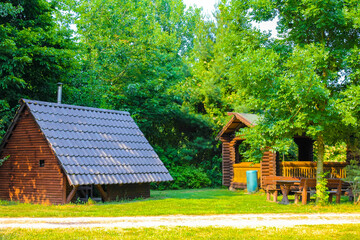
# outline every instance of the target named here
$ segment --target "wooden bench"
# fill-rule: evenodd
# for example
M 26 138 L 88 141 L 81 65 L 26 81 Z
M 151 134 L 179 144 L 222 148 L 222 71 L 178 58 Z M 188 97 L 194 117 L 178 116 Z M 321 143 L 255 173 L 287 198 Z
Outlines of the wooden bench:
M 302 204 L 306 204 L 307 202 L 308 196 L 309 198 L 310 193 L 315 193 L 316 181 L 316 179 L 314 178 L 302 178 L 300 181 L 300 183 L 299 190 L 294 192 L 295 200 L 296 205 L 299 201 L 300 194 L 302 197 Z
M 327 186 L 329 189 L 329 191 L 327 191 L 329 194 L 329 202 L 332 202 L 332 198 L 335 194 L 336 198 L 336 203 L 340 203 L 341 196 L 342 192 L 342 187 L 343 181 L 340 179 L 327 179 L 328 181 Z
M 342 190 L 341 190 L 343 195 L 345 195 L 349 197 L 349 200 L 350 202 L 354 200 L 354 197 L 351 186 L 350 187 L 350 182 L 346 181 L 343 181 L 342 184 Z
M 316 191 L 316 179 L 314 178 L 302 178 L 300 182 L 299 191 L 294 191 L 295 197 L 295 203 L 299 203 L 299 198 L 301 195 L 302 199 L 302 204 L 307 204 L 307 201 L 311 193 L 315 193 Z M 329 202 L 332 202 L 332 199 L 335 194 L 336 196 L 336 203 L 340 203 L 340 201 L 342 190 L 342 180 L 340 179 L 327 179 L 327 188 L 330 190 L 326 191 L 329 193 Z
M 298 180 L 299 178 L 292 177 L 276 176 L 264 176 L 262 180 L 263 180 L 263 189 L 265 189 L 267 197 L 267 201 L 269 201 L 271 200 L 271 196 L 273 196 L 273 201 L 277 203 L 277 199 L 279 191 L 281 191 L 280 186 L 276 184 L 276 181 L 279 180 Z

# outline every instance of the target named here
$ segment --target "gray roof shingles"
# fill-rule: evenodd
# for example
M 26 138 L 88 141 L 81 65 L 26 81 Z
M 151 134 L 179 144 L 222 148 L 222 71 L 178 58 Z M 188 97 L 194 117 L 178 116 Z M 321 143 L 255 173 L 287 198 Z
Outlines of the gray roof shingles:
M 62 167 L 69 180 L 71 185 L 112 184 L 145 183 L 154 182 L 169 181 L 173 180 L 168 171 L 142 133 L 128 112 L 93 108 L 22 99 L 30 110 L 44 135 L 50 144 Z

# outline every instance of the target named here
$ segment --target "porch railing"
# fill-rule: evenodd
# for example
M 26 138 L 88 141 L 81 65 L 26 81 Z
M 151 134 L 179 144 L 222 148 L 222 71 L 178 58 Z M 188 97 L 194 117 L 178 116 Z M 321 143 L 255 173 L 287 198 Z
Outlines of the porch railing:
M 317 163 L 315 162 L 308 162 L 302 161 L 300 162 L 282 162 L 280 165 L 280 171 L 282 174 L 282 176 L 297 177 L 315 178 L 316 176 L 316 168 Z M 324 172 L 330 172 L 330 175 L 327 177 L 334 178 L 345 178 L 346 176 L 346 172 L 345 168 L 347 165 L 347 163 L 339 162 L 325 162 L 324 165 Z
M 239 163 L 233 164 L 233 171 L 234 175 L 233 178 L 233 182 L 241 183 L 245 183 L 247 182 L 246 177 L 246 171 L 251 170 L 258 170 L 258 182 L 260 182 L 261 174 L 260 168 L 260 164 L 254 164 L 251 162 L 243 162 Z

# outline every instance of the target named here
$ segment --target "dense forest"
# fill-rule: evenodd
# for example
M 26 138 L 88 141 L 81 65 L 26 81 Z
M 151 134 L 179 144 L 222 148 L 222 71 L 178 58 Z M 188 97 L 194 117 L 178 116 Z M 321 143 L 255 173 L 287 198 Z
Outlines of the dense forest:
M 250 131 L 244 129 L 250 149 L 245 153 L 249 161 L 259 161 L 259 155 L 266 146 L 272 146 L 275 151 L 286 153 L 291 149 L 292 137 L 297 134 L 305 134 L 317 141 L 317 162 L 323 162 L 326 151 L 325 146 L 345 143 L 354 149 L 358 146 L 360 109 L 360 8 L 358 0 L 249 0 L 223 0 L 219 2 L 212 17 L 205 17 L 201 10 L 193 7 L 187 8 L 181 0 L 18 0 L 5 0 L 0 2 L 0 140 L 16 111 L 20 98 L 55 102 L 58 81 L 64 84 L 63 103 L 101 108 L 129 111 L 174 178 L 173 182 L 152 187 L 163 188 L 191 188 L 221 185 L 221 147 L 215 137 L 229 118 L 226 112 L 240 112 L 255 113 L 263 116 L 258 125 Z M 260 31 L 253 26 L 255 22 L 269 21 L 278 18 L 278 37 L 273 39 L 269 33 Z

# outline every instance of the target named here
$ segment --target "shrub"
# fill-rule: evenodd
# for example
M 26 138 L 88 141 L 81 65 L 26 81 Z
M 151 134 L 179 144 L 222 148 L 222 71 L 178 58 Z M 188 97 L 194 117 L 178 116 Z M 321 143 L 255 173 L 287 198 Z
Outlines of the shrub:
M 86 201 L 86 205 L 95 205 L 96 203 L 97 202 L 89 197 L 87 203 Z
M 172 176 L 174 180 L 175 181 L 155 184 L 152 184 L 152 187 L 160 190 L 167 189 L 184 189 L 188 188 L 193 189 L 199 188 L 208 187 L 211 185 L 211 181 L 205 172 L 202 168 L 196 168 L 189 166 L 176 166 L 178 167 L 170 168 L 169 171 Z
M 359 204 L 360 202 L 360 167 L 358 161 L 352 160 L 348 166 L 346 168 L 346 175 L 347 177 L 343 180 L 351 182 L 350 183 L 350 186 L 354 196 L 354 202 L 355 204 Z

